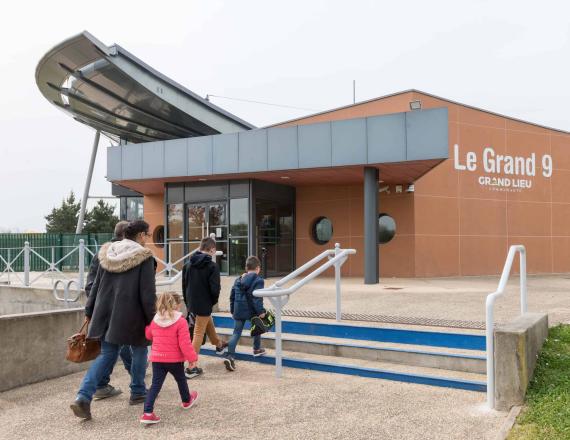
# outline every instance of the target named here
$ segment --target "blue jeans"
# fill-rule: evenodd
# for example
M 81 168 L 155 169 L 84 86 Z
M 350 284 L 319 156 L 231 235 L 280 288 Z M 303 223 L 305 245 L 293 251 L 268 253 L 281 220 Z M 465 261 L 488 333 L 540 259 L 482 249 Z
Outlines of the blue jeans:
M 119 357 L 120 357 L 126 370 L 130 375 L 132 360 L 132 350 L 131 346 L 127 345 L 122 345 L 119 352 Z M 110 377 L 113 371 L 114 365 L 112 365 L 109 371 L 106 371 L 103 376 L 103 377 L 97 386 L 97 389 L 103 388 L 110 383 Z
M 234 327 L 233 334 L 228 344 L 228 355 L 234 356 L 236 348 L 241 336 L 244 327 L 247 320 L 234 320 Z M 253 337 L 253 349 L 256 350 L 260 349 L 261 345 L 261 337 L 262 336 L 258 335 Z
M 98 357 L 94 360 L 84 377 L 77 395 L 77 399 L 91 402 L 93 396 L 96 391 L 98 385 L 103 379 L 105 374 L 111 372 L 118 358 L 121 346 L 101 340 L 101 352 Z M 147 346 L 137 347 L 131 346 L 132 356 L 132 360 L 130 372 L 131 378 L 131 382 L 130 387 L 131 391 L 131 395 L 145 395 L 146 389 L 144 381 L 147 361 Z
M 190 393 L 184 371 L 184 362 L 172 363 L 153 362 L 152 367 L 153 371 L 152 384 L 148 392 L 144 406 L 144 413 L 152 413 L 153 411 L 155 401 L 162 387 L 168 373 L 172 374 L 177 383 L 181 399 L 185 403 L 190 402 Z

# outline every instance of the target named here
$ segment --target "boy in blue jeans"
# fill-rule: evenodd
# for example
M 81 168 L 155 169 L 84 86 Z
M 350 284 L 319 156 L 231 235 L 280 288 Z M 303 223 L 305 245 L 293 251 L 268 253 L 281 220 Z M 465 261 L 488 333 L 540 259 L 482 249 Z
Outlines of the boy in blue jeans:
M 235 371 L 236 367 L 234 358 L 236 348 L 242 333 L 245 323 L 253 317 L 258 316 L 264 319 L 266 311 L 263 305 L 263 298 L 253 296 L 253 291 L 264 288 L 264 279 L 259 275 L 261 267 L 260 260 L 254 256 L 249 256 L 246 261 L 246 273 L 237 279 L 232 288 L 230 298 L 230 310 L 235 321 L 233 334 L 229 342 L 228 351 L 224 360 L 225 367 L 229 371 Z M 255 357 L 265 355 L 265 349 L 261 348 L 261 337 L 258 335 L 253 338 L 253 353 Z

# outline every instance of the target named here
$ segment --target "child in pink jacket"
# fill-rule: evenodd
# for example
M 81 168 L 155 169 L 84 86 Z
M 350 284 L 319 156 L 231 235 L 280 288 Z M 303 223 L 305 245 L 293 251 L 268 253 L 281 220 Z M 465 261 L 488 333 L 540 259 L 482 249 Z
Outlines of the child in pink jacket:
M 184 362 L 188 360 L 191 369 L 196 362 L 198 358 L 192 345 L 187 322 L 179 310 L 182 304 L 182 298 L 175 293 L 165 292 L 158 295 L 156 306 L 157 313 L 150 325 L 145 328 L 146 338 L 152 342 L 151 357 L 153 374 L 151 387 L 148 391 L 144 407 L 144 413 L 140 418 L 140 422 L 144 424 L 154 424 L 160 422 L 160 417 L 156 416 L 153 411 L 155 401 L 160 391 L 168 373 L 173 375 L 177 383 L 182 401 L 182 409 L 189 409 L 198 399 L 198 392 L 189 390 L 184 372 Z

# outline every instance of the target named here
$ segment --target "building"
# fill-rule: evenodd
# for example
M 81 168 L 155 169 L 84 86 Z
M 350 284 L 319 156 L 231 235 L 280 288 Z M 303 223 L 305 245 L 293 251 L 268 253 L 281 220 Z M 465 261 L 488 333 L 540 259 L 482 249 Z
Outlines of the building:
M 214 232 L 224 255 L 220 261 L 222 273 L 240 274 L 247 254 L 264 254 L 269 275 L 286 274 L 336 242 L 358 251 L 343 267 L 344 275 L 362 277 L 374 284 L 381 277 L 433 277 L 496 274 L 501 271 L 509 244 L 523 244 L 527 247 L 529 273 L 570 272 L 570 175 L 570 133 L 511 118 L 414 90 L 409 90 L 259 129 L 215 106 L 154 70 L 118 46 L 107 47 L 85 32 L 57 46 L 41 60 L 36 73 L 37 84 L 45 97 L 80 121 L 116 138 L 117 145 L 107 148 L 108 181 L 144 197 L 144 215 L 155 235 L 166 239 L 154 250 L 160 254 L 171 253 L 173 260 L 191 250 L 204 235 Z

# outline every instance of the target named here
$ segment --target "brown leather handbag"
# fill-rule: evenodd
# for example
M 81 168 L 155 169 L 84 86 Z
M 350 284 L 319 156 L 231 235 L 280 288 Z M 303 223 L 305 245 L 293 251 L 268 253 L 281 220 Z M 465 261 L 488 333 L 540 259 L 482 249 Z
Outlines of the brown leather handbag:
M 86 334 L 88 321 L 85 321 L 80 330 L 79 333 L 75 334 L 67 339 L 67 345 L 66 360 L 76 363 L 81 363 L 93 360 L 101 353 L 101 345 L 100 340 L 96 339 L 87 338 Z

